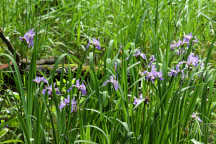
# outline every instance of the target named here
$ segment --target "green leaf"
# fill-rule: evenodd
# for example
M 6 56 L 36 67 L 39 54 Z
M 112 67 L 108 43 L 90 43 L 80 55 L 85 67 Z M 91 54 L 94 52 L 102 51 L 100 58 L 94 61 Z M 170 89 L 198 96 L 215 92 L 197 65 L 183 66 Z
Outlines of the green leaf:
M 97 144 L 97 143 L 87 140 L 77 140 L 73 143 L 77 144 L 75 143 L 85 143 L 88 144 L 86 143 L 91 144 Z
M 10 130 L 7 128 L 5 128 L 1 130 L 0 133 L 0 138 L 1 138 Z
M 20 140 L 19 140 L 7 140 L 3 142 L 0 142 L 0 144 L 13 143 L 19 143 L 17 142 L 22 143 L 24 142 Z

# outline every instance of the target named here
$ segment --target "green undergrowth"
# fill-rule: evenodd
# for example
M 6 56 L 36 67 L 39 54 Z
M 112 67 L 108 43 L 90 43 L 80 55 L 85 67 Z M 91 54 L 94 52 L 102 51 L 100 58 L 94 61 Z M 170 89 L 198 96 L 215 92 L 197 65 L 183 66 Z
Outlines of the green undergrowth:
M 216 139 L 215 82 L 215 57 L 216 1 L 194 0 L 176 0 L 170 1 L 148 0 L 75 0 L 71 1 L 63 0 L 51 0 L 47 1 L 31 0 L 0 0 L 0 26 L 16 50 L 21 54 L 22 57 L 31 61 L 27 71 L 20 71 L 19 67 L 3 41 L 0 41 L 0 64 L 10 61 L 13 63 L 8 69 L 0 70 L 0 143 L 32 143 L 36 144 L 47 143 L 102 143 L 117 144 L 128 143 L 159 144 L 163 143 L 167 144 L 186 143 L 198 144 L 203 143 L 215 143 Z M 37 60 L 49 56 L 57 57 L 55 64 L 45 73 L 36 64 Z M 24 40 L 20 40 L 31 28 L 34 32 L 34 46 L 29 46 Z M 185 42 L 179 46 L 174 45 L 180 40 Z M 183 41 L 189 37 L 189 42 Z M 40 77 L 40 82 L 34 82 Z

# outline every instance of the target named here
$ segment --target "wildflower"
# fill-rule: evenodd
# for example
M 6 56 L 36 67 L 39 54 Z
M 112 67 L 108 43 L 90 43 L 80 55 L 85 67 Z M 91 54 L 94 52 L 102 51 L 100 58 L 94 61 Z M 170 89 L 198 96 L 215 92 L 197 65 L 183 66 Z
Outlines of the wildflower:
M 180 66 L 185 63 L 182 61 L 180 61 L 176 66 L 176 71 L 179 72 L 180 72 Z
M 103 85 L 104 86 L 108 85 L 107 84 L 108 82 L 109 84 L 109 82 L 113 84 L 115 90 L 117 90 L 119 86 L 118 83 L 118 81 L 113 78 L 115 77 L 111 76 L 110 75 L 110 79 L 104 82 Z
M 146 59 L 146 55 L 143 53 L 141 53 L 140 55 L 145 61 Z
M 176 44 L 176 47 L 180 47 L 183 43 L 180 39 Z
M 150 72 L 146 71 L 143 72 L 144 75 L 146 75 L 146 79 L 149 80 L 151 80 L 153 82 L 156 80 L 154 79 L 160 78 L 158 79 L 163 80 L 162 73 L 163 72 L 157 72 L 156 69 L 155 65 L 152 65 L 151 70 Z
M 178 73 L 176 70 L 172 69 L 171 70 L 168 74 L 168 76 L 173 77 L 171 76 L 176 76 Z
M 94 38 L 92 43 L 99 51 L 101 49 L 99 40 L 95 39 Z
M 156 60 L 154 55 L 153 54 L 150 58 L 151 63 L 152 62 L 155 62 Z
M 77 110 L 77 103 L 74 97 L 71 102 L 71 112 L 76 112 Z
M 60 110 L 62 110 L 66 105 L 70 103 L 70 96 L 68 94 L 68 97 L 61 101 L 59 107 Z
M 190 40 L 193 38 L 192 33 L 189 34 L 184 36 L 183 40 L 183 44 L 189 44 Z
M 176 48 L 176 43 L 171 43 L 170 45 L 170 49 L 173 50 L 174 50 L 175 46 Z
M 91 43 L 93 45 L 99 50 L 101 50 L 101 48 L 99 40 L 98 40 L 94 38 L 91 40 L 89 40 L 87 47 L 88 49 Z
M 197 113 L 193 112 L 191 116 L 192 118 L 200 122 L 202 122 L 202 121 L 198 115 L 197 117 Z
M 24 36 L 25 37 L 19 37 L 21 38 L 19 39 L 23 41 L 24 39 L 27 43 L 29 48 L 30 47 L 33 47 L 34 46 L 34 42 L 33 39 L 34 41 L 35 31 L 34 33 L 33 29 L 32 29 L 27 32 L 26 33 Z
M 193 41 L 193 45 L 195 43 L 198 43 L 198 39 L 195 37 Z
M 161 80 L 163 80 L 162 73 L 163 72 L 157 72 L 157 77 Z
M 172 77 L 173 76 L 177 76 L 178 73 L 181 72 L 183 73 L 185 71 L 181 70 L 180 71 L 180 66 L 185 62 L 181 61 L 176 65 L 176 68 L 175 69 L 171 69 L 169 73 L 168 72 L 168 76 Z
M 138 105 L 145 100 L 143 98 L 142 99 L 142 93 L 139 98 L 136 98 L 135 96 L 133 104 L 136 105 Z
M 149 60 L 150 60 L 150 61 L 148 65 L 150 68 L 152 65 L 152 63 L 156 61 L 156 60 L 154 55 L 152 55 Z
M 52 85 L 48 86 L 47 86 L 42 90 L 42 94 L 45 95 L 47 91 L 48 95 L 51 95 L 52 93 Z M 58 88 L 55 88 L 55 84 L 54 82 L 54 87 L 56 94 L 60 94 L 60 92 Z
M 139 56 L 141 54 L 140 50 L 136 50 L 134 54 L 135 57 Z
M 68 97 L 61 101 L 59 107 L 60 111 L 61 110 L 66 106 L 70 104 L 70 97 L 68 94 Z M 71 112 L 76 112 L 77 110 L 77 103 L 75 99 L 75 96 L 71 101 Z
M 76 85 L 72 85 L 72 87 L 71 87 L 66 91 L 69 92 L 71 91 L 73 87 L 75 87 L 82 92 L 83 95 L 86 95 L 87 94 L 86 87 L 83 82 L 80 86 L 80 81 L 78 80 L 76 80 Z
M 185 49 L 186 48 L 183 47 L 179 48 L 176 52 L 177 55 L 183 55 L 185 53 Z
M 136 50 L 134 56 L 139 57 L 137 56 L 141 56 L 145 61 L 146 59 L 146 55 L 145 54 L 140 52 L 140 50 Z
M 187 65 L 190 66 L 190 65 L 197 66 L 199 62 L 199 58 L 198 57 L 193 54 L 195 53 L 191 53 L 188 57 L 187 61 Z
M 170 45 L 171 50 L 174 50 L 174 48 L 178 48 L 179 47 L 183 44 L 181 40 L 177 41 L 179 42 L 175 42 L 171 44 Z
M 59 108 L 61 111 L 66 105 L 65 101 L 61 101 Z
M 36 77 L 33 81 L 37 83 L 38 84 L 41 82 L 43 82 L 47 84 L 48 84 L 48 81 L 43 77 L 37 77 L 36 75 Z

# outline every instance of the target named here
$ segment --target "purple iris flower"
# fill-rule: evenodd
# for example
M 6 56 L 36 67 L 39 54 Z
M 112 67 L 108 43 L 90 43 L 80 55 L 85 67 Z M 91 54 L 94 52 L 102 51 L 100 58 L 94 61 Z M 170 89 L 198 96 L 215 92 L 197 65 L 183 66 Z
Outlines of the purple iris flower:
M 70 102 L 70 96 L 68 94 L 68 97 L 64 99 L 64 103 L 69 104 Z
M 83 95 L 86 95 L 87 94 L 86 87 L 83 82 L 81 85 L 79 80 L 76 80 L 76 85 L 72 85 L 72 87 L 71 87 L 66 91 L 69 92 L 71 91 L 73 87 L 75 87 L 82 92 Z
M 61 110 L 66 106 L 70 104 L 70 96 L 68 96 L 68 97 L 61 101 L 59 107 L 60 111 Z M 77 110 L 77 103 L 75 99 L 75 96 L 71 101 L 71 112 L 76 112 Z
M 146 71 L 143 72 L 144 75 L 146 75 L 146 79 L 149 80 L 151 80 L 153 82 L 156 80 L 154 79 L 160 78 L 158 79 L 163 80 L 162 73 L 163 72 L 160 72 L 156 71 L 156 68 L 154 64 L 151 66 L 151 71 L 150 72 Z
M 162 73 L 163 72 L 157 72 L 157 77 L 161 80 L 163 80 Z
M 143 52 L 142 54 L 140 50 L 136 50 L 134 56 L 139 57 L 137 56 L 141 56 L 144 60 L 146 60 L 146 56 Z
M 178 76 L 176 75 L 180 72 L 184 72 L 183 73 L 185 72 L 182 70 L 180 70 L 180 66 L 185 63 L 182 61 L 180 61 L 176 66 L 176 68 L 175 69 L 171 69 L 171 70 L 168 74 L 168 76 L 172 77 L 173 76 Z
M 179 42 L 174 42 L 171 44 L 170 45 L 171 50 L 174 50 L 174 48 L 178 48 L 179 47 L 183 44 L 181 40 L 177 41 Z
M 25 33 L 24 37 L 20 37 L 20 41 L 21 39 L 23 41 L 24 39 L 27 43 L 29 48 L 30 47 L 33 47 L 34 45 L 34 39 L 35 33 L 33 29 L 30 29 L 29 31 Z
M 60 110 L 62 110 L 66 105 L 65 101 L 61 101 L 59 107 Z
M 200 42 L 196 39 L 194 41 L 193 39 L 193 44 L 196 43 Z
M 146 55 L 143 53 L 141 53 L 140 55 L 145 61 L 146 59 Z
M 94 38 L 93 37 L 92 44 L 99 50 L 101 50 L 101 48 L 99 40 L 98 40 Z
M 197 117 L 197 113 L 193 112 L 191 116 L 192 118 L 200 122 L 202 122 L 202 121 L 198 115 Z
M 197 66 L 199 62 L 199 58 L 198 57 L 193 54 L 195 53 L 191 53 L 188 57 L 187 61 L 187 65 L 190 66 L 190 65 Z
M 101 48 L 99 40 L 98 40 L 94 38 L 91 40 L 90 39 L 87 45 L 87 47 L 88 49 L 91 44 L 95 46 L 98 50 L 101 50 Z
M 68 94 L 68 97 L 61 101 L 59 107 L 60 111 L 61 110 L 67 105 L 70 103 L 70 96 Z
M 198 37 L 194 37 L 194 40 L 192 42 L 194 43 L 192 44 L 197 43 L 199 42 L 197 38 Z
M 193 38 L 192 33 L 189 34 L 184 36 L 183 40 L 183 44 L 186 44 L 184 43 L 189 44 L 190 40 Z
M 183 55 L 185 53 L 185 49 L 186 48 L 183 47 L 179 48 L 176 52 L 177 55 Z
M 42 90 L 42 94 L 45 95 L 47 91 L 48 95 L 51 95 L 52 93 L 52 85 L 48 86 L 47 86 Z M 54 82 L 54 86 L 56 94 L 60 94 L 60 92 L 58 88 L 55 88 L 55 84 Z
M 71 102 L 71 112 L 76 112 L 77 110 L 77 103 L 74 97 Z
M 183 43 L 180 39 L 176 44 L 176 47 L 180 47 Z
M 103 85 L 104 86 L 108 85 L 107 84 L 108 82 L 109 84 L 109 82 L 113 84 L 115 90 L 117 91 L 119 87 L 118 81 L 113 78 L 115 77 L 111 76 L 110 75 L 110 79 L 104 82 Z
M 36 77 L 33 81 L 37 83 L 38 84 L 42 82 L 43 82 L 47 84 L 48 84 L 48 81 L 43 77 L 37 77 L 36 75 Z
M 172 69 L 171 70 L 168 74 L 168 76 L 173 77 L 171 76 L 176 76 L 178 73 L 176 70 Z
M 176 49 L 176 43 L 171 43 L 170 45 L 170 49 L 173 50 L 174 50 L 175 47 Z
M 139 56 L 141 54 L 140 50 L 136 50 L 134 54 L 135 57 Z
M 89 41 L 86 47 L 88 49 L 91 43 L 91 41 Z
M 180 55 L 184 53 L 185 51 L 184 47 L 181 47 L 184 43 L 180 40 L 177 42 L 174 41 L 174 42 L 170 44 L 170 49 L 173 50 L 176 48 L 178 48 L 176 51 L 177 55 Z
M 179 72 L 180 72 L 180 66 L 185 63 L 184 61 L 180 61 L 176 66 L 176 71 Z
M 155 62 L 156 60 L 154 55 L 153 54 L 150 58 L 150 62 Z
M 152 63 L 156 61 L 156 60 L 154 55 L 152 55 L 149 60 L 150 60 L 150 61 L 148 65 L 150 68 L 152 65 Z
M 145 100 L 143 99 L 142 95 L 142 93 L 139 98 L 136 98 L 135 96 L 133 104 L 136 105 L 138 105 Z

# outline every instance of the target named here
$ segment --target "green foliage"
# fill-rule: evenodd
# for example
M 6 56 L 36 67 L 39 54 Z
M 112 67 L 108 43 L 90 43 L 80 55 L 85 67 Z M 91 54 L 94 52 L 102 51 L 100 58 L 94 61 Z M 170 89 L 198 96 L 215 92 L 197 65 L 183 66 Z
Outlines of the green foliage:
M 216 118 L 215 103 L 215 70 L 214 66 L 216 17 L 216 1 L 193 0 L 179 0 L 167 1 L 151 0 L 147 1 L 143 0 L 51 0 L 47 1 L 31 0 L 1 0 L 0 5 L 0 23 L 5 34 L 20 54 L 31 61 L 29 70 L 21 73 L 13 57 L 5 51 L 0 42 L 0 51 L 6 53 L 0 53 L 0 58 L 12 61 L 13 65 L 10 68 L 10 72 L 0 70 L 0 118 L 1 122 L 0 129 L 0 143 L 32 143 L 36 144 L 47 143 L 105 143 L 110 144 L 117 143 L 166 143 L 215 143 L 215 122 Z M 37 74 L 36 59 L 52 56 L 59 57 L 49 74 L 38 72 L 47 79 L 52 93 L 47 92 L 43 93 L 44 88 L 49 85 L 45 83 L 38 84 L 33 81 Z M 173 39 L 177 41 L 190 32 L 200 41 L 196 44 L 190 43 L 188 47 L 184 44 L 185 52 L 182 56 L 169 49 Z M 155 62 L 156 70 L 162 72 L 163 80 L 148 81 L 145 74 L 140 74 L 146 71 L 151 71 L 150 60 L 151 55 L 155 55 Z M 35 29 L 34 48 L 29 48 L 25 42 L 18 40 L 30 29 Z M 174 77 L 168 76 L 171 69 L 175 67 L 180 61 L 184 61 L 180 68 L 185 68 L 184 79 L 180 73 Z M 199 56 L 200 62 L 197 66 L 186 66 L 188 57 L 192 52 Z M 11 90 L 5 90 L 5 76 L 11 77 L 16 84 L 11 87 L 6 86 Z M 86 85 L 87 95 L 83 95 L 79 87 L 75 86 L 78 79 Z M 100 41 L 101 50 L 97 49 L 94 43 L 87 47 L 88 43 L 94 38 Z M 146 60 L 134 55 L 138 49 L 147 56 Z M 70 102 L 63 109 L 59 108 L 62 101 L 69 97 Z M 73 98 L 77 104 L 76 110 L 71 113 Z M 75 71 L 70 68 L 70 63 L 79 65 Z M 59 75 L 56 71 L 60 64 L 62 68 Z M 114 80 L 118 81 L 118 89 L 115 90 Z M 142 100 L 137 104 L 133 104 L 137 98 Z M 68 65 L 63 63 L 66 58 Z M 72 86 L 71 92 L 66 91 Z M 109 77 L 113 76 L 112 82 Z

